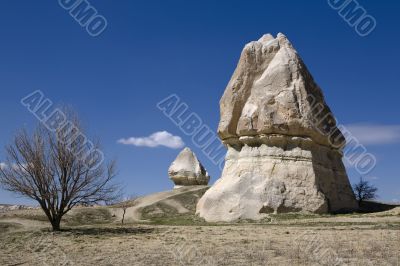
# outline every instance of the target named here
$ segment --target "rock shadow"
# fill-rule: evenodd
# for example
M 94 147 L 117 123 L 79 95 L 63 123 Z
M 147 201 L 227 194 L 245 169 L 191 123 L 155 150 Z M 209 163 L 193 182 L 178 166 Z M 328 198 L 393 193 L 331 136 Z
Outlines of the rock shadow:
M 398 204 L 388 204 L 372 201 L 364 201 L 366 202 L 362 202 L 358 211 L 358 212 L 363 213 L 371 213 L 388 211 L 398 207 L 400 207 L 400 205 Z

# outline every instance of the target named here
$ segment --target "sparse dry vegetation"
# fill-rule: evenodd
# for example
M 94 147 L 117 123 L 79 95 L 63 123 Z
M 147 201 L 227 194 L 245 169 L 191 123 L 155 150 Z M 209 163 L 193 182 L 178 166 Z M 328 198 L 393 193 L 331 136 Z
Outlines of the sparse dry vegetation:
M 222 265 L 389 265 L 400 265 L 400 209 L 396 208 L 385 212 L 365 214 L 325 215 L 287 214 L 274 215 L 260 222 L 243 221 L 237 224 L 208 224 L 190 213 L 180 214 L 169 209 L 171 216 L 153 217 L 147 224 L 130 223 L 122 226 L 119 219 L 112 217 L 107 207 L 80 207 L 66 216 L 64 228 L 61 232 L 52 233 L 46 221 L 26 219 L 33 216 L 34 210 L 12 212 L 0 215 L 0 265 L 41 265 L 45 263 L 49 265 Z M 40 223 L 35 226 L 26 221 Z M 30 215 L 22 215 L 26 211 Z
M 376 212 L 329 215 L 321 215 L 297 213 L 270 215 L 262 221 L 252 221 L 244 220 L 234 224 L 226 223 L 208 223 L 194 214 L 196 201 L 208 188 L 194 191 L 186 190 L 164 198 L 140 209 L 143 220 L 134 222 L 128 219 L 122 226 L 120 216 L 115 215 L 116 211 L 122 212 L 120 203 L 111 206 L 79 207 L 65 215 L 62 232 L 52 232 L 41 209 L 11 211 L 0 214 L 0 265 L 88 265 L 250 265 L 400 265 L 400 207 L 369 202 L 369 206 Z M 127 215 L 135 205 L 134 201 L 127 201 L 123 204 L 128 206 Z

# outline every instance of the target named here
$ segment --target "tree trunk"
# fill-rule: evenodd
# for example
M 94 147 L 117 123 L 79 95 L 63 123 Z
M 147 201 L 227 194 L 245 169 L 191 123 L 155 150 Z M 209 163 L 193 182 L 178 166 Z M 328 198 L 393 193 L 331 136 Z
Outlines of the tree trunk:
M 60 225 L 61 219 L 55 218 L 55 219 L 51 221 L 52 229 L 54 231 L 61 231 Z
M 124 224 L 124 220 L 126 211 L 125 207 L 123 210 L 122 221 L 122 226 Z

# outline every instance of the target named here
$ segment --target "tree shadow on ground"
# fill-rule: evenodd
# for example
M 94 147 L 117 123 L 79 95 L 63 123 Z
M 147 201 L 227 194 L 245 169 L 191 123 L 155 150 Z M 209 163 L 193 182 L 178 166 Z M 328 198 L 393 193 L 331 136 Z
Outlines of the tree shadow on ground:
M 132 227 L 82 227 L 80 228 L 65 228 L 60 231 L 62 233 L 69 233 L 75 235 L 87 235 L 91 236 L 108 235 L 129 235 L 148 234 L 152 233 L 156 229 L 152 228 Z

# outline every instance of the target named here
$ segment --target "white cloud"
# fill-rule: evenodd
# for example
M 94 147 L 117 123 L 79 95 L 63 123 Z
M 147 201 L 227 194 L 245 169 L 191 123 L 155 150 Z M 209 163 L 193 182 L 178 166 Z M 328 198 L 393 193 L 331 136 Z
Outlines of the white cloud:
M 166 131 L 160 131 L 154 133 L 147 137 L 132 137 L 125 139 L 124 137 L 117 142 L 125 145 L 129 145 L 147 147 L 154 147 L 163 146 L 174 149 L 182 148 L 184 146 L 184 142 L 182 141 L 181 137 L 172 135 L 172 134 Z
M 360 144 L 367 145 L 374 145 L 387 144 L 400 143 L 400 125 L 388 125 L 366 124 L 351 124 L 344 127 L 358 140 Z
M 7 164 L 3 162 L 0 162 L 0 169 L 3 169 L 7 167 Z

